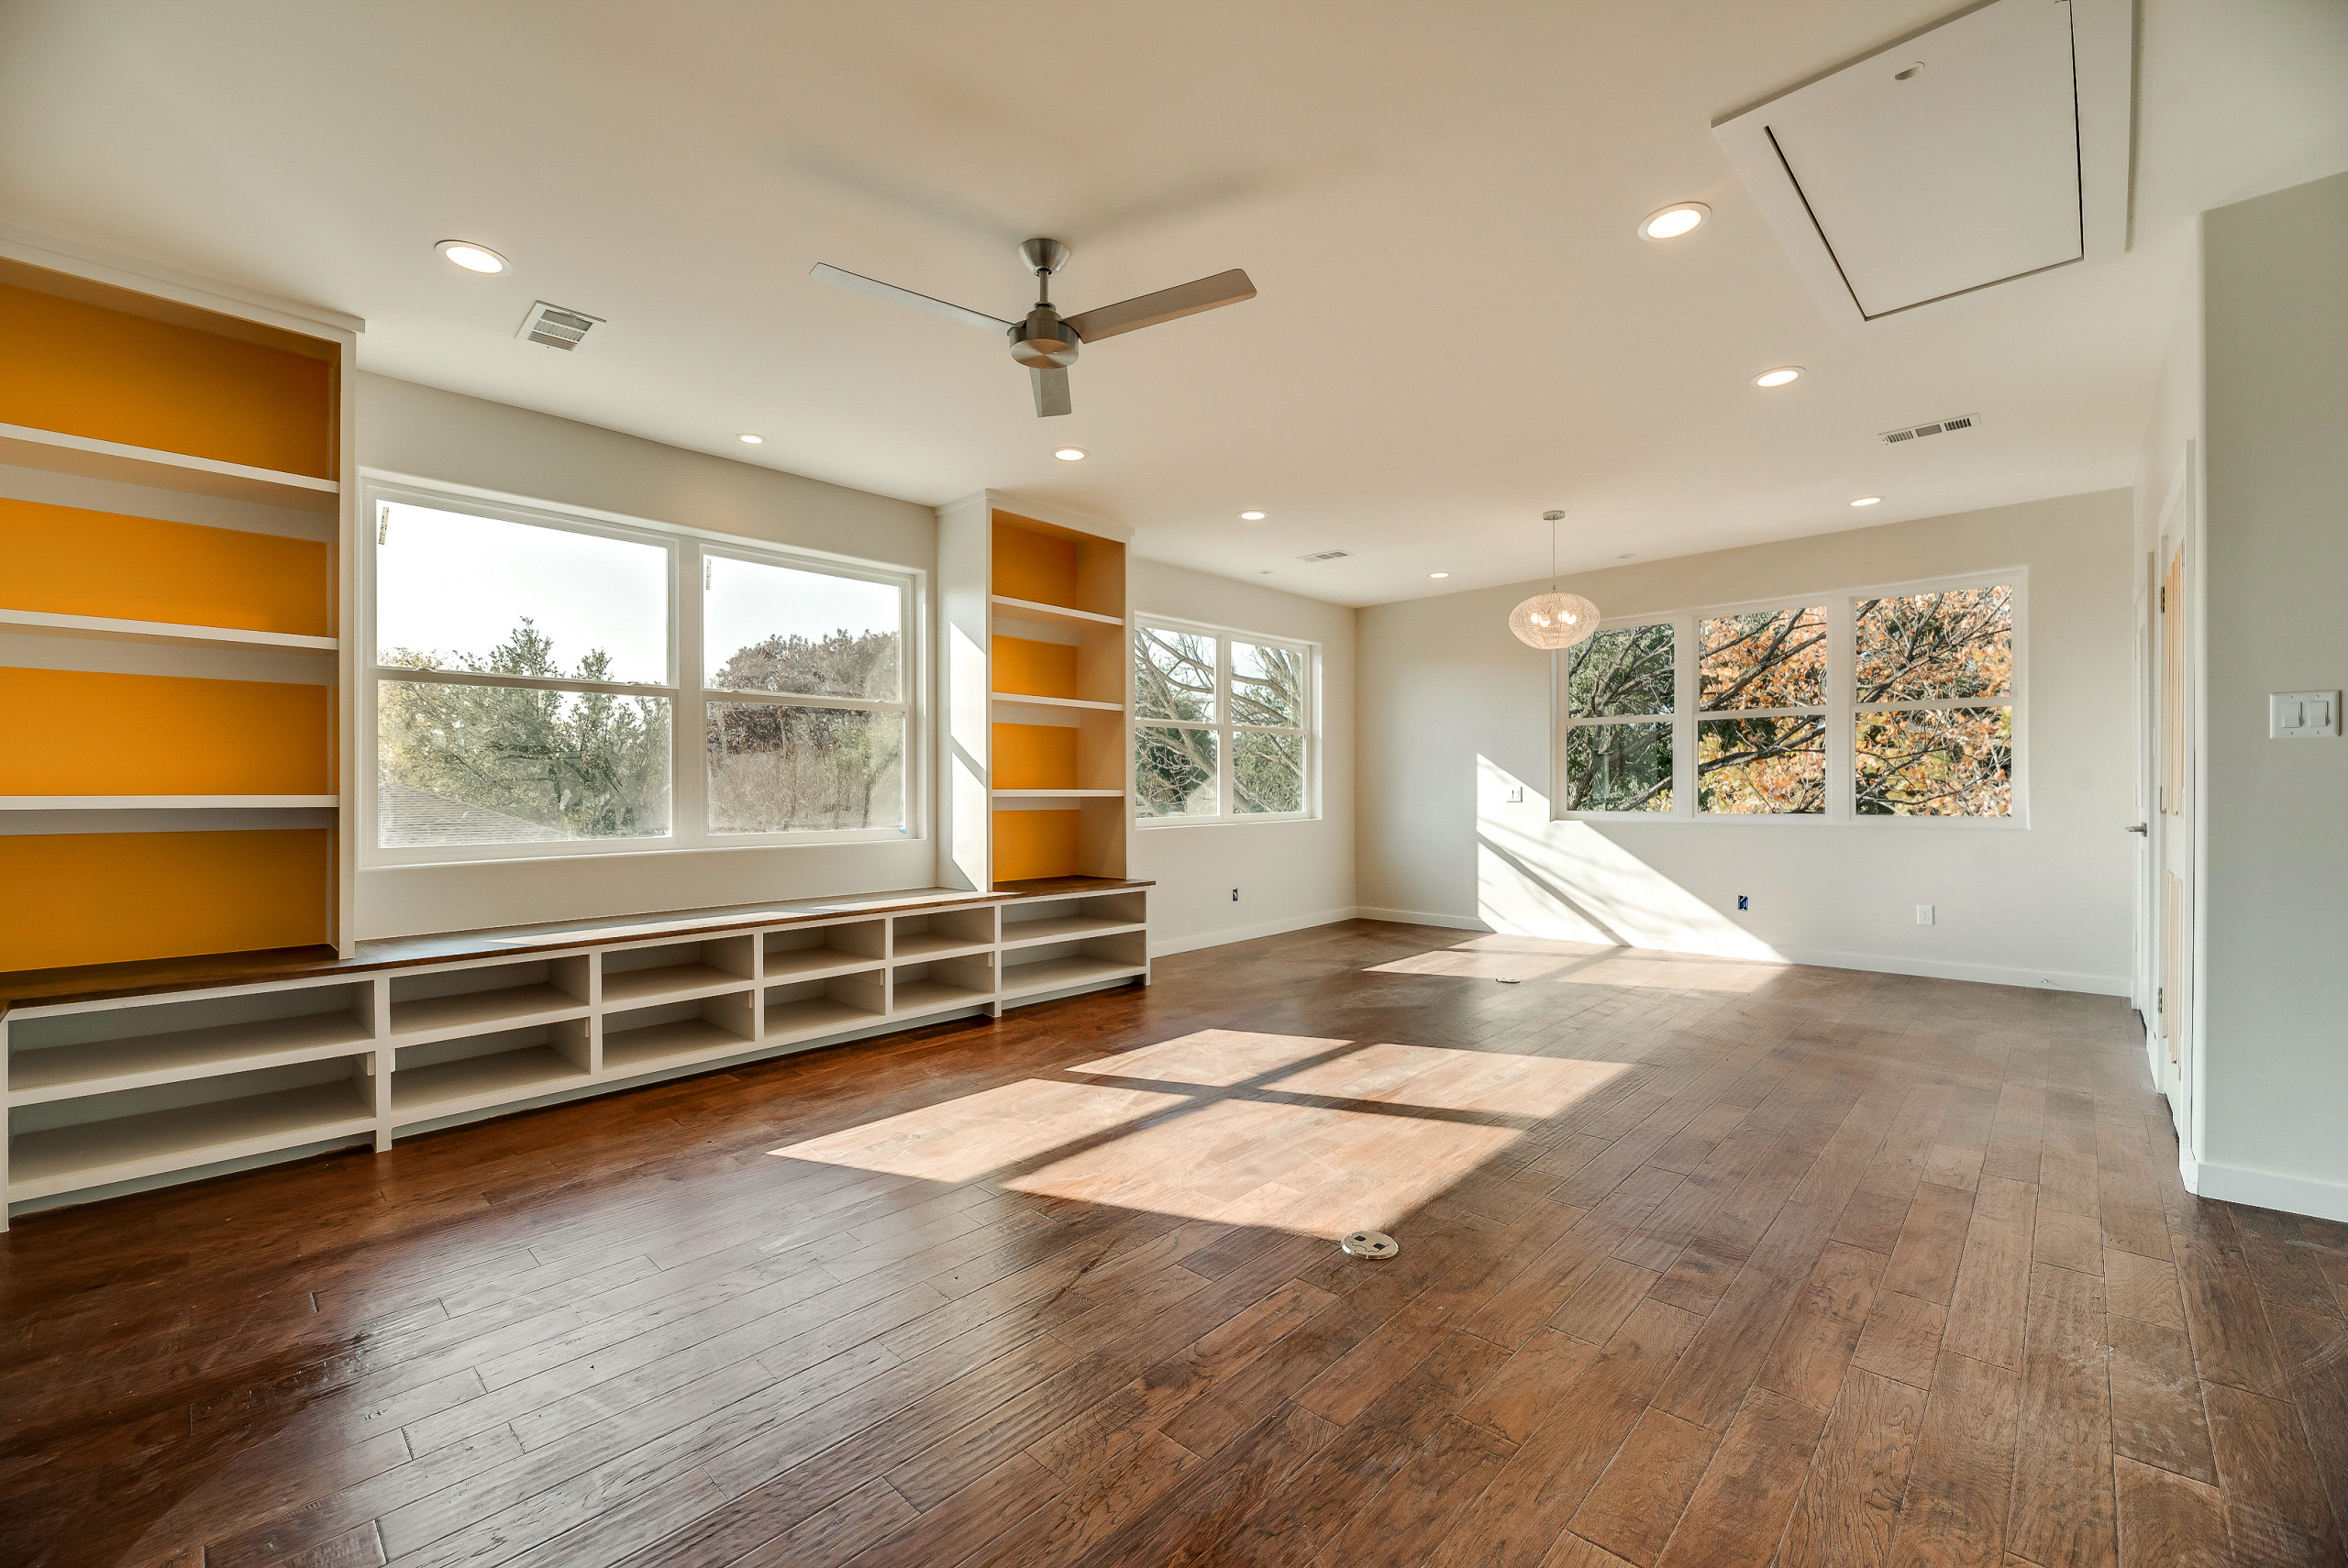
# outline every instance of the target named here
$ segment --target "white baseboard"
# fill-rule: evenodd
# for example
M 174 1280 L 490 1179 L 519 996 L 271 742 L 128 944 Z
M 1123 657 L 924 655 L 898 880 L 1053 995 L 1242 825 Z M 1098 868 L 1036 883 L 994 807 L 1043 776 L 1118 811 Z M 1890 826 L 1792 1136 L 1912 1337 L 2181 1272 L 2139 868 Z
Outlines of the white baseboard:
M 1156 958 L 1263 937 L 1277 935 L 1356 918 L 1360 911 L 1346 908 L 1238 927 L 1224 928 L 1202 933 L 1150 943 L 1149 956 Z
M 2205 1198 L 2348 1223 L 2348 1186 L 2276 1173 L 2195 1160 L 2180 1154 L 2180 1174 L 2187 1190 Z
M 2104 995 L 2128 996 L 2132 988 L 2126 977 L 2110 977 L 1806 949 L 1779 950 L 1779 956 L 1787 963 L 1984 983 Z M 1495 929 L 1487 922 L 1452 914 L 1365 907 L 1357 911 L 1359 918 L 1489 933 Z

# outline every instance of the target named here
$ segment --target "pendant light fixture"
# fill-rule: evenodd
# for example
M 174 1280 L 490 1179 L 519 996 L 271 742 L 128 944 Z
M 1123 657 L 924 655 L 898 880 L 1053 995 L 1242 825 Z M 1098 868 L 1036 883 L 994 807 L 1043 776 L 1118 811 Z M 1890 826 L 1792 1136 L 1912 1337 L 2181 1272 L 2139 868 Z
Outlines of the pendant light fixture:
M 1528 598 L 1515 607 L 1509 617 L 1510 629 L 1519 640 L 1534 648 L 1554 651 L 1578 644 L 1595 633 L 1600 617 L 1597 605 L 1582 596 L 1557 591 L 1555 583 L 1556 558 L 1556 526 L 1566 514 L 1560 510 L 1543 513 L 1552 531 L 1552 585 L 1549 591 Z

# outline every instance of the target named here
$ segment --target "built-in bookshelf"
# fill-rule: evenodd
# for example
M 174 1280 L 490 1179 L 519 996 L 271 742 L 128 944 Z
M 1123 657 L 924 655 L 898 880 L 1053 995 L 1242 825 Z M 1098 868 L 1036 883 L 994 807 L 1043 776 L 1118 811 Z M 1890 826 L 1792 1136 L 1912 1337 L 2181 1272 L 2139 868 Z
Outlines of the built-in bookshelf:
M 692 1072 L 1148 979 L 1146 886 L 1075 877 L 1045 890 L 1011 894 L 936 889 L 804 905 L 784 905 L 360 944 L 353 957 L 283 966 L 269 978 L 236 979 L 232 966 L 119 966 L 0 998 L 8 1127 L 6 1199 L 20 1210 L 349 1146 L 387 1149 L 398 1137 Z
M 0 709 L 10 713 L 11 745 L 0 752 L 0 807 L 12 825 L 0 838 L 0 950 L 11 970 L 301 946 L 349 947 L 352 853 L 344 645 L 354 321 L 126 273 L 111 263 L 0 241 Z

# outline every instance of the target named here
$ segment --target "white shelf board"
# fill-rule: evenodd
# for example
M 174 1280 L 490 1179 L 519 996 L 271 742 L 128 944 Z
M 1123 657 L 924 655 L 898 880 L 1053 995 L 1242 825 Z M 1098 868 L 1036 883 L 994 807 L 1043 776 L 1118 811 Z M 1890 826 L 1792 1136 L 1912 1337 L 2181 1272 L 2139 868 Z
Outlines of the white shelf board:
M 827 997 L 775 1004 L 765 1009 L 763 1036 L 765 1043 L 808 1037 L 882 1022 L 884 1014 Z
M 1009 618 L 1023 618 L 1055 624 L 1081 627 L 1102 626 L 1123 628 L 1125 624 L 1123 618 L 1036 602 L 1026 601 L 1002 595 L 992 595 L 990 602 L 997 613 Z
M 665 1001 L 690 999 L 731 989 L 748 990 L 755 983 L 751 978 L 696 961 L 686 964 L 603 974 L 602 999 L 605 1008 L 648 1005 Z
M 995 691 L 991 694 L 995 704 L 1025 705 L 1118 712 L 1125 711 L 1123 703 Z
M 1119 790 L 1058 789 L 1025 789 L 1009 790 L 998 789 L 991 792 L 996 799 L 1124 798 L 1125 791 Z
M 996 946 L 992 940 L 971 941 L 968 939 L 930 933 L 914 933 L 897 935 L 892 957 L 892 963 L 903 964 L 989 953 Z
M 924 979 L 911 982 L 902 982 L 893 987 L 892 1018 L 991 1001 L 996 994 L 990 990 L 964 987 L 936 979 Z
M 1070 957 L 1018 965 L 1005 965 L 1002 976 L 1002 993 L 1003 999 L 1088 983 L 1135 977 L 1145 973 L 1146 965 L 1083 957 Z
M 336 481 L 31 427 L 0 424 L 0 463 L 77 474 L 133 484 L 325 513 L 336 511 L 342 488 Z
M 603 1064 L 606 1074 L 648 1070 L 682 1061 L 755 1050 L 758 1043 L 735 1031 L 703 1018 L 692 1018 L 605 1033 Z
M 143 621 L 17 609 L 0 608 L 0 631 L 108 640 L 276 652 L 331 653 L 339 649 L 339 638 L 187 624 Z
M 0 796 L 0 811 L 240 810 L 258 809 L 330 809 L 339 806 L 339 797 L 328 795 L 139 795 L 119 796 Z
M 884 959 L 857 955 L 825 946 L 768 953 L 765 956 L 764 982 L 770 985 L 799 982 L 874 970 L 883 966 Z
M 324 1013 L 212 1026 L 161 1033 L 14 1051 L 8 1062 L 8 1103 L 25 1105 L 150 1085 L 217 1076 L 369 1050 L 371 1033 L 349 1013 Z
M 549 1047 L 540 1045 L 414 1068 L 397 1069 L 392 1075 L 392 1108 L 396 1118 L 414 1121 L 532 1097 L 591 1079 L 590 1072 Z
M 1069 916 L 1003 922 L 1002 946 L 1008 950 L 1054 943 L 1146 931 L 1146 923 L 1099 917 Z M 1016 970 L 1007 966 L 1005 971 L 1006 978 Z
M 585 1014 L 588 1005 L 550 984 L 537 985 L 393 1002 L 391 1007 L 390 1044 L 407 1045 L 464 1033 L 487 1032 Z
M 8 1200 L 19 1201 L 362 1133 L 374 1129 L 372 1109 L 354 1082 L 346 1080 L 17 1134 L 11 1140 Z

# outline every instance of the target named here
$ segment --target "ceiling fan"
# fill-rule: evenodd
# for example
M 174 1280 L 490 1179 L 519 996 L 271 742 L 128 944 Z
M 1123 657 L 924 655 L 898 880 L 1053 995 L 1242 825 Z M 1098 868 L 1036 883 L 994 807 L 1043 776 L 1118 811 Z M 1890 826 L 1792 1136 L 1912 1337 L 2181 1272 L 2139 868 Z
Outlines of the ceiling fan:
M 1019 252 L 1038 281 L 1039 301 L 1023 320 L 1013 323 L 825 264 L 814 266 L 811 276 L 849 290 L 896 302 L 973 326 L 1006 333 L 1013 359 L 1029 368 L 1037 416 L 1063 415 L 1071 412 L 1067 368 L 1076 360 L 1080 345 L 1255 297 L 1256 290 L 1244 271 L 1237 269 L 1069 316 L 1060 315 L 1049 303 L 1049 280 L 1069 259 L 1070 247 L 1052 238 L 1034 238 L 1022 243 Z

